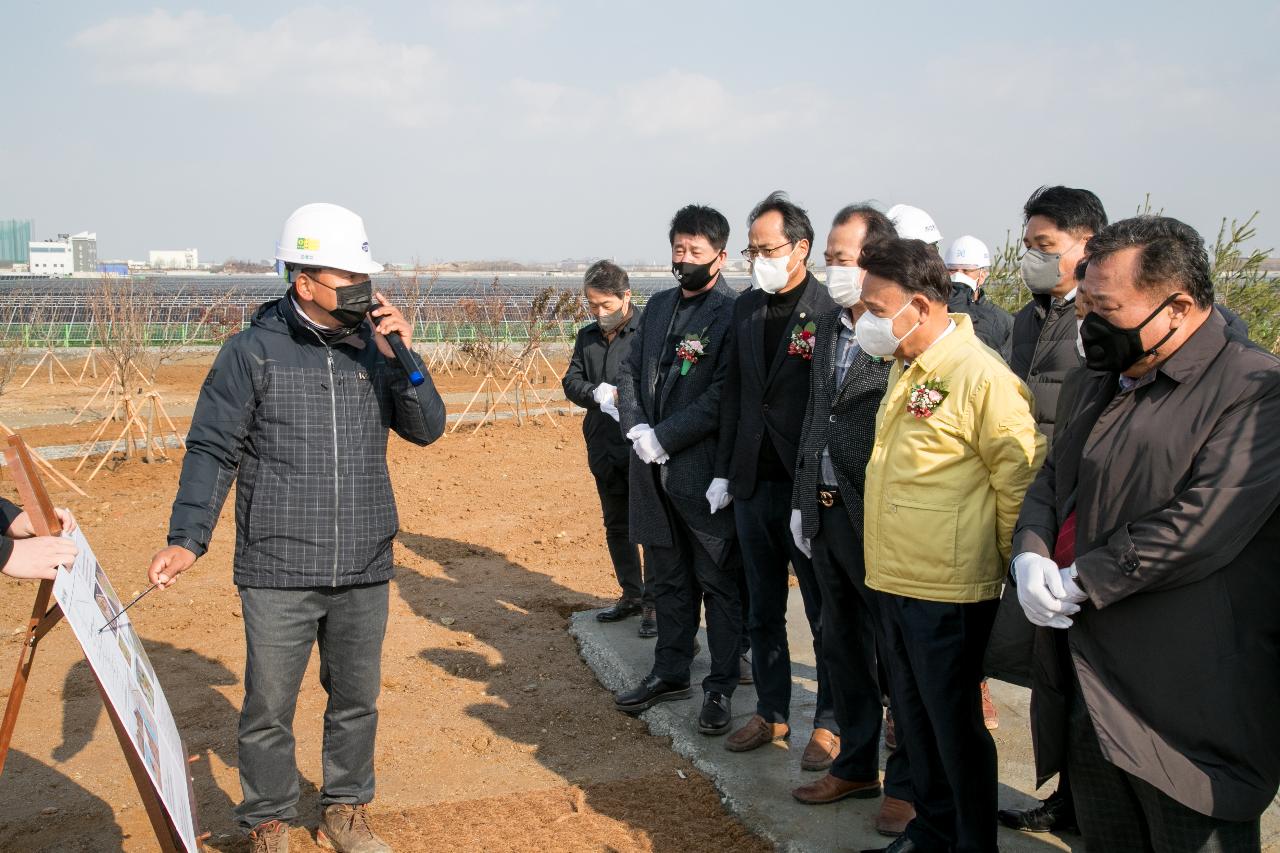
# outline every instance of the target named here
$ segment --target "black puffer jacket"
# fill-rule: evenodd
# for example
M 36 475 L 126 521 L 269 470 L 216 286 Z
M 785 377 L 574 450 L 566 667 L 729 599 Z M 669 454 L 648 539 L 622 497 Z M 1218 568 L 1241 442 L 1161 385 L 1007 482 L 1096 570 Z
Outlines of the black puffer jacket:
M 392 576 L 392 541 L 399 524 L 385 453 L 389 428 L 413 444 L 427 445 L 443 434 L 445 407 L 431 380 L 414 389 L 399 366 L 385 359 L 375 345 L 367 321 L 357 334 L 331 347 L 303 323 L 287 296 L 261 306 L 249 327 L 225 343 L 202 387 L 190 430 L 180 483 L 171 516 L 169 542 L 203 555 L 233 479 L 237 484 L 234 582 L 240 586 L 281 588 L 346 586 L 386 581 Z
M 952 313 L 964 313 L 969 315 L 976 335 L 982 342 L 996 351 L 1007 364 L 1011 357 L 1011 344 L 1014 319 L 1008 312 L 979 295 L 975 297 L 974 291 L 966 285 L 953 283 L 948 309 Z
M 1038 293 L 1014 318 L 1010 367 L 1017 376 L 1026 382 L 1034 398 L 1034 414 L 1039 428 L 1052 446 L 1054 423 L 1060 387 L 1068 373 L 1083 363 L 1076 347 L 1077 330 L 1074 295 L 1069 301 Z

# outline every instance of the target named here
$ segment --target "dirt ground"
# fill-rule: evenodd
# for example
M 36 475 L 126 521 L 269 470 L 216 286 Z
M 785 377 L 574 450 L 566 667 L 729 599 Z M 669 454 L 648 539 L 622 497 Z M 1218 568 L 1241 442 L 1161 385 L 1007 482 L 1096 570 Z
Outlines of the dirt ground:
M 400 851 L 550 850 L 669 851 L 767 850 L 768 846 L 727 815 L 710 783 L 638 722 L 616 712 L 565 632 L 567 613 L 604 604 L 616 594 L 577 418 L 559 417 L 560 428 L 499 423 L 470 440 L 460 433 L 421 450 L 392 437 L 390 456 L 401 518 L 384 660 L 375 821 L 381 834 Z M 29 851 L 153 850 L 155 842 L 89 673 L 70 631 L 62 626 L 42 641 L 0 789 L 0 850 Z M 230 811 L 239 797 L 235 730 L 242 693 L 244 647 L 238 596 L 231 580 L 234 496 L 228 500 L 208 554 L 169 592 L 151 595 L 131 611 L 191 753 L 200 818 L 216 850 L 244 850 Z M 58 491 L 54 499 L 73 508 L 122 598 L 144 590 L 148 557 L 163 544 L 180 465 L 132 463 L 108 467 L 88 486 L 89 499 Z M 324 699 L 313 656 L 294 721 L 303 791 L 300 824 L 290 834 L 293 850 L 314 850 Z M 0 701 L 5 698 L 35 586 L 0 582 Z M 0 398 L 0 416 L 44 406 L 62 411 L 76 405 L 76 389 L 32 385 Z M 192 401 L 207 364 L 186 363 L 161 373 L 166 399 Z M 59 426 L 22 431 L 33 445 L 82 440 L 84 428 Z M 477 378 L 443 379 L 445 391 L 473 390 Z M 15 497 L 6 478 L 0 494 Z

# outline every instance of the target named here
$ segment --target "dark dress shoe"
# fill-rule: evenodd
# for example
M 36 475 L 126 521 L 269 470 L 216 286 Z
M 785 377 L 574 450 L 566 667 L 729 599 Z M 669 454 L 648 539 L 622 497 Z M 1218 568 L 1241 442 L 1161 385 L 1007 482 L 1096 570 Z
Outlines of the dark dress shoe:
M 626 713 L 635 715 L 659 703 L 689 698 L 692 690 L 687 682 L 683 684 L 668 682 L 651 673 L 636 687 L 629 691 L 615 695 L 615 708 Z
M 702 734 L 711 735 L 720 735 L 727 732 L 732 718 L 730 697 L 714 691 L 706 691 L 704 695 L 704 702 L 698 718 L 698 729 Z
M 1074 832 L 1078 831 L 1073 804 L 1057 790 L 1037 806 L 1028 810 L 1014 810 L 1010 809 L 998 811 L 998 819 L 1004 826 L 1022 831 L 1040 833 L 1069 831 Z
M 624 598 L 619 598 L 614 604 L 600 611 L 595 615 L 598 621 L 607 623 L 620 621 L 640 613 L 642 608 L 639 602 Z
M 657 624 L 656 606 L 646 605 L 642 609 L 642 614 L 638 629 L 638 636 L 642 638 L 656 638 L 658 633 Z
M 922 849 L 904 835 L 898 838 L 892 843 L 886 847 L 882 848 L 863 849 L 861 853 L 916 853 Z
M 754 678 L 751 660 L 747 654 L 741 654 L 739 664 L 739 684 L 744 685 L 750 685 L 754 684 Z

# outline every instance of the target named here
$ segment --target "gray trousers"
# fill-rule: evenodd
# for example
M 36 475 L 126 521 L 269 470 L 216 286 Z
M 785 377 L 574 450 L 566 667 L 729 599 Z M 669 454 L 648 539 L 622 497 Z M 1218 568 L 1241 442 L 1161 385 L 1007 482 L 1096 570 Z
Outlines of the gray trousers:
M 319 643 L 320 681 L 329 697 L 324 716 L 322 807 L 334 803 L 358 804 L 370 802 L 374 794 L 374 749 L 378 715 L 376 703 L 380 687 L 380 659 L 388 612 L 388 583 L 363 586 L 291 589 L 239 588 L 246 638 L 245 697 L 239 724 L 239 772 L 244 800 L 237 810 L 238 823 L 247 830 L 273 818 L 288 822 L 296 818 L 299 789 L 293 721 L 298 695 L 313 645 Z

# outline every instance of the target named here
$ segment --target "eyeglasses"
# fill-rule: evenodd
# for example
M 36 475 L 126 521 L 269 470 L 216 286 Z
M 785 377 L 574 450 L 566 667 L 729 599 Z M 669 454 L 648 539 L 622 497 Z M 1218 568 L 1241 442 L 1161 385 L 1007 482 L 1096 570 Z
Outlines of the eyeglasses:
M 741 251 L 742 257 L 752 260 L 759 256 L 763 255 L 767 257 L 772 257 L 772 253 L 788 245 L 792 245 L 795 241 L 787 241 L 787 242 L 768 248 L 757 248 L 749 247 Z

